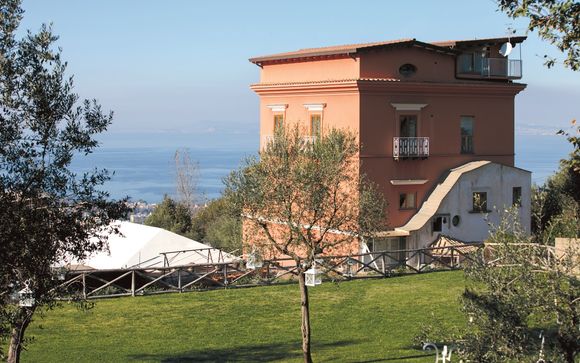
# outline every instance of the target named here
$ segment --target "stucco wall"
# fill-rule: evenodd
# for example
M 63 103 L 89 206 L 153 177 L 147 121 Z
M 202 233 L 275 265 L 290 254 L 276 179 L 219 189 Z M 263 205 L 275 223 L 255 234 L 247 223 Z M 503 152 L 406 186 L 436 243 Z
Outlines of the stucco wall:
M 356 93 L 336 91 L 332 93 L 326 92 L 311 92 L 303 94 L 294 94 L 263 96 L 260 99 L 260 133 L 262 136 L 273 135 L 274 131 L 274 115 L 278 113 L 269 108 L 268 105 L 281 104 L 288 105 L 283 113 L 286 125 L 299 124 L 302 129 L 303 127 L 306 135 L 309 131 L 310 114 L 320 112 L 311 112 L 305 106 L 305 104 L 325 104 L 322 113 L 322 125 L 323 131 L 333 128 L 337 128 L 351 131 L 358 136 L 359 132 L 358 128 L 359 122 L 359 98 Z
M 417 193 L 418 206 L 435 184 L 443 172 L 473 160 L 486 160 L 514 166 L 514 94 L 505 94 L 492 96 L 480 93 L 468 86 L 455 90 L 456 94 L 444 93 L 417 87 L 416 91 L 399 91 L 399 85 L 386 85 L 372 92 L 362 92 L 360 102 L 361 107 L 360 126 L 361 158 L 362 162 L 361 171 L 369 175 L 376 184 L 380 186 L 389 202 L 389 222 L 392 227 L 402 226 L 417 210 L 399 210 L 398 200 L 399 193 L 410 192 Z M 393 137 L 399 136 L 399 118 L 403 115 L 416 115 L 418 122 L 418 137 L 429 137 L 429 157 L 425 159 L 406 159 L 394 160 L 393 155 Z M 461 141 L 460 124 L 461 116 L 474 116 L 474 154 L 461 154 Z M 389 181 L 395 179 L 424 179 L 428 182 L 423 185 L 403 186 L 392 186 Z M 401 111 L 394 108 L 392 103 L 426 104 L 420 111 Z
M 466 242 L 483 241 L 489 236 L 489 223 L 497 225 L 504 214 L 504 210 L 512 206 L 512 187 L 522 187 L 521 205 L 518 209 L 521 226 L 526 232 L 530 234 L 531 212 L 531 172 L 495 163 L 484 166 L 462 175 L 458 181 L 444 198 L 435 215 L 447 215 L 447 224 L 441 233 Z M 412 236 L 408 237 L 409 243 L 416 248 L 425 247 L 435 240 L 439 232 L 432 232 L 431 220 L 418 231 L 412 232 Z M 487 202 L 489 213 L 485 214 L 472 212 L 472 192 L 487 192 Z M 460 222 L 457 227 L 452 225 L 451 220 L 455 215 L 459 216 Z
M 261 84 L 252 86 L 260 97 L 260 130 L 262 144 L 266 136 L 273 134 L 274 113 L 267 105 L 282 104 L 287 106 L 283 113 L 287 124 L 299 123 L 308 134 L 310 113 L 303 105 L 308 103 L 325 104 L 322 114 L 322 127 L 327 130 L 332 127 L 347 129 L 359 136 L 361 147 L 361 171 L 369 176 L 381 189 L 389 203 L 389 225 L 394 228 L 404 225 L 414 214 L 445 171 L 474 160 L 485 160 L 514 166 L 514 98 L 525 86 L 502 81 L 461 80 L 455 79 L 455 60 L 453 56 L 418 48 L 393 48 L 389 49 L 365 51 L 353 57 L 270 64 L 265 64 L 261 71 Z M 399 136 L 399 117 L 404 114 L 415 114 L 418 119 L 418 137 L 429 137 L 430 153 L 427 159 L 393 160 L 393 137 Z M 460 116 L 474 116 L 474 154 L 460 154 Z M 416 193 L 417 209 L 399 210 L 399 195 L 406 192 Z M 421 110 L 416 112 L 396 111 L 392 103 L 426 104 Z M 410 77 L 400 77 L 399 68 L 404 62 L 417 66 L 417 73 Z M 390 180 L 419 179 L 428 181 L 420 185 L 392 185 Z M 401 81 L 368 80 L 362 79 L 345 82 L 326 83 L 318 81 L 365 78 L 392 78 L 401 78 Z M 312 82 L 293 84 L 277 84 L 285 82 Z
M 416 47 L 414 48 L 405 48 L 373 50 L 362 52 L 360 57 L 361 61 L 360 74 L 361 78 L 402 78 L 406 80 L 421 81 L 455 82 L 455 59 L 453 56 L 439 53 L 421 48 Z M 402 77 L 398 69 L 404 64 L 413 64 L 416 68 L 416 73 L 408 77 Z
M 263 65 L 261 72 L 261 83 L 303 82 L 311 81 L 335 80 L 342 79 L 354 79 L 359 77 L 359 70 L 360 62 L 355 58 L 345 57 L 345 58 L 298 62 L 274 64 Z

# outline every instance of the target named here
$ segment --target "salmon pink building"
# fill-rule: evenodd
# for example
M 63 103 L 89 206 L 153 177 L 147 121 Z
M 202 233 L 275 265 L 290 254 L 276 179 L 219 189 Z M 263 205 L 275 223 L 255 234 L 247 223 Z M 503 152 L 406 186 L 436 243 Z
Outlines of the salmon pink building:
M 309 138 L 324 137 L 325 131 L 334 128 L 348 129 L 358 135 L 360 170 L 379 186 L 389 203 L 388 218 L 389 228 L 380 239 L 361 245 L 361 250 L 409 249 L 429 246 L 441 234 L 467 242 L 485 240 L 488 235 L 488 222 L 499 222 L 500 210 L 513 206 L 518 209 L 523 229 L 530 230 L 530 173 L 514 167 L 514 97 L 526 87 L 517 81 L 522 78 L 522 61 L 516 56 L 525 37 L 512 37 L 461 41 L 427 42 L 410 39 L 309 49 L 252 58 L 251 62 L 260 67 L 260 82 L 250 86 L 260 97 L 260 134 L 262 146 L 273 136 L 275 128 L 294 123 L 301 123 Z

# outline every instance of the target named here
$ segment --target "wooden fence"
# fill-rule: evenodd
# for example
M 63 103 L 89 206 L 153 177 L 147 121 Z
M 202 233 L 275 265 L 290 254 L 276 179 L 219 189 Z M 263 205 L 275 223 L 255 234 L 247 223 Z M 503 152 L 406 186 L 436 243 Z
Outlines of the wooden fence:
M 173 266 L 168 265 L 169 258 L 163 255 L 164 265 L 155 267 L 138 267 L 123 269 L 91 270 L 69 270 L 64 281 L 58 288 L 63 299 L 79 297 L 90 299 L 120 296 L 132 296 L 163 293 L 203 290 L 220 288 L 256 286 L 293 281 L 297 268 L 295 261 L 291 259 L 264 260 L 261 268 L 247 269 L 244 262 L 240 259 L 227 263 L 221 258 L 203 263 Z M 325 256 L 317 261 L 317 267 L 326 279 L 336 281 L 366 278 L 385 278 L 403 274 L 459 269 L 468 261 L 474 261 L 482 255 L 483 244 L 467 244 L 454 246 L 364 253 L 345 256 Z

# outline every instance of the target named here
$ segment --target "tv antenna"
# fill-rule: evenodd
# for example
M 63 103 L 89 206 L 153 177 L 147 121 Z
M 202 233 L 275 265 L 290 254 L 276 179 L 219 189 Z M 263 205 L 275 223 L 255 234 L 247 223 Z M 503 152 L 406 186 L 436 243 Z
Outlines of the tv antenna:
M 511 24 L 508 24 L 508 26 L 506 30 L 508 41 L 502 45 L 499 51 L 499 54 L 505 57 L 512 53 L 513 47 L 510 40 L 510 36 L 515 33 L 515 31 L 511 26 Z

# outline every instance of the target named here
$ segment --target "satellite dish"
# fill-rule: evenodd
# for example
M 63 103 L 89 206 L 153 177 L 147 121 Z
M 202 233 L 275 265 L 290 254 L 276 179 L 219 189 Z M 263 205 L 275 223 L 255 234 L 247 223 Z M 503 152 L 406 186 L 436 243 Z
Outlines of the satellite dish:
M 505 57 L 506 56 L 507 56 L 511 53 L 513 48 L 510 42 L 505 42 L 501 47 L 499 51 L 499 54 Z

